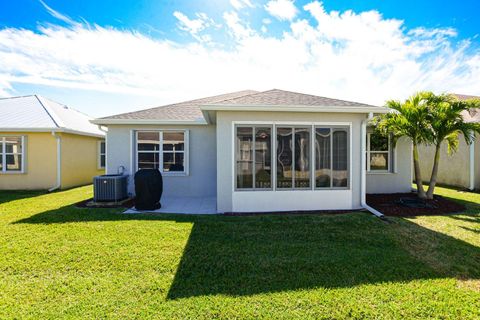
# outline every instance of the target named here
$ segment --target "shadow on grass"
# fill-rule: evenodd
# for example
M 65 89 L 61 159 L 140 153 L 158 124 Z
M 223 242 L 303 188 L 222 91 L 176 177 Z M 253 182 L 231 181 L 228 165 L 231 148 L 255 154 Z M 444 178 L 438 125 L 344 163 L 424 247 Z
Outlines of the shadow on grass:
M 29 198 L 33 198 L 38 196 L 46 194 L 47 192 L 43 190 L 34 190 L 18 191 L 14 191 L 8 190 L 10 191 L 0 191 L 0 204 L 8 203 L 8 202 L 25 199 Z
M 130 215 L 118 214 L 119 209 L 80 209 L 70 206 L 30 216 L 14 223 L 44 224 L 78 222 L 137 220 L 171 221 L 194 224 L 168 294 L 168 300 L 197 296 L 223 294 L 231 296 L 237 296 L 302 289 L 352 287 L 357 285 L 387 282 L 406 282 L 417 279 L 432 279 L 444 277 L 456 277 L 464 279 L 480 279 L 480 248 L 452 237 L 422 227 L 405 219 L 391 218 L 388 224 L 366 213 L 355 213 L 331 216 L 325 215 L 269 216 L 241 216 L 237 217 L 217 216 L 161 215 L 146 214 Z

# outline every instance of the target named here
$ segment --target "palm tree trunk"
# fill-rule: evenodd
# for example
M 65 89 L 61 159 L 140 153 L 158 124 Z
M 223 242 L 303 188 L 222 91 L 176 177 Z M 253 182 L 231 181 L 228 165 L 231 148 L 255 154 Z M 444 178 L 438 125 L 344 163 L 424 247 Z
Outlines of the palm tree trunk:
M 415 180 L 417 187 L 417 193 L 419 198 L 424 199 L 426 198 L 426 195 L 423 186 L 420 170 L 419 162 L 419 158 L 417 144 L 413 142 L 413 158 L 414 166 Z
M 440 150 L 441 144 L 437 144 L 435 149 L 435 153 L 433 166 L 428 190 L 426 196 L 427 199 L 433 199 L 433 196 L 437 178 L 439 165 L 440 155 Z

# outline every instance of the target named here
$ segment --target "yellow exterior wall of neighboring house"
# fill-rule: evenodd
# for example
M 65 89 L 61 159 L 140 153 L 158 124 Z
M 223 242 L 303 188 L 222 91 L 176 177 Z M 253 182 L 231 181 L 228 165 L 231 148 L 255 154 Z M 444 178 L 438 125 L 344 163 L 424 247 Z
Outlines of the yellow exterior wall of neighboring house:
M 21 136 L 25 137 L 24 144 L 25 152 L 24 173 L 0 173 L 0 190 L 44 190 L 52 188 L 56 185 L 57 171 L 57 149 L 56 138 L 49 132 L 42 133 L 38 132 L 0 132 L 0 136 Z M 104 173 L 104 169 L 99 169 L 98 164 L 99 155 L 98 142 L 104 140 L 101 138 L 63 133 L 59 133 L 61 138 L 62 170 L 61 188 L 63 189 L 92 183 L 93 177 Z
M 8 132 L 0 132 L 0 136 L 24 136 L 25 158 L 24 165 L 25 163 L 24 173 L 0 173 L 0 189 L 7 190 L 25 190 L 48 189 L 54 186 L 56 181 L 56 144 L 55 139 L 51 133 L 20 132 L 16 133 Z
M 99 141 L 103 141 L 102 138 L 93 137 L 70 134 L 63 133 L 61 134 L 62 144 L 62 171 L 61 188 L 63 189 L 81 185 L 91 184 L 94 176 L 102 174 L 106 171 L 99 168 L 98 158 L 99 156 L 98 145 Z

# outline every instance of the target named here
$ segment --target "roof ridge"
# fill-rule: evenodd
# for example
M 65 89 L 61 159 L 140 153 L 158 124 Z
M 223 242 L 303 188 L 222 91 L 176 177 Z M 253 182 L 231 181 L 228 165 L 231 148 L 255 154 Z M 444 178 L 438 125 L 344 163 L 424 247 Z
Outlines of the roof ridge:
M 315 98 L 327 99 L 333 101 L 352 104 L 353 105 L 367 105 L 374 106 L 367 103 L 361 102 L 357 102 L 353 101 L 334 98 L 306 93 L 298 92 L 274 88 L 265 91 L 257 92 L 253 94 L 244 96 L 237 97 L 224 100 L 223 100 L 219 102 L 210 103 L 213 104 L 222 104 L 222 102 L 226 102 L 235 100 L 243 98 L 247 96 L 252 96 L 259 95 L 271 92 L 281 92 L 291 94 L 307 96 Z
M 233 93 L 239 93 L 241 92 L 254 91 L 251 93 L 243 95 L 233 98 L 229 98 L 218 101 L 213 103 L 213 104 L 217 103 L 221 103 L 223 101 L 239 98 L 250 96 L 262 93 L 264 91 L 248 90 L 240 90 L 242 91 L 232 92 Z M 199 100 L 203 100 L 201 99 L 196 99 Z M 203 98 L 205 99 L 209 98 L 207 97 L 208 98 Z M 214 97 L 213 95 L 212 97 Z
M 51 108 L 46 106 L 41 100 L 41 97 L 43 100 L 43 97 L 39 96 L 40 95 L 34 94 L 35 98 L 39 101 L 40 104 L 44 109 L 55 124 L 58 128 L 65 128 L 65 125 L 59 118 Z
M 90 119 L 94 119 L 91 116 L 66 104 L 59 102 L 44 96 L 38 95 L 41 98 L 45 100 L 47 100 L 51 102 L 59 105 L 64 107 L 69 110 L 76 112 L 85 116 Z
M 12 99 L 21 98 L 32 97 L 37 95 L 35 94 L 32 94 L 28 95 L 17 96 L 7 97 L 0 97 L 0 100 Z

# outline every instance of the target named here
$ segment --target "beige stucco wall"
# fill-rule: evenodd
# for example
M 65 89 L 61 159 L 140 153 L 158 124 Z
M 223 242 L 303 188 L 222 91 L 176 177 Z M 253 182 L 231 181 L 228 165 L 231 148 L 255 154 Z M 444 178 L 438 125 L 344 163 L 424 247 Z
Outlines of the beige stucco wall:
M 469 187 L 469 167 L 470 163 L 469 148 L 466 144 L 462 136 L 460 136 L 458 151 L 452 155 L 448 155 L 446 143 L 442 143 L 440 154 L 440 160 L 437 183 L 462 187 Z M 435 150 L 434 146 L 427 146 L 423 145 L 419 147 L 419 155 L 422 178 L 425 181 L 429 181 L 433 164 Z
M 478 134 L 474 143 L 474 169 L 475 189 L 479 190 L 480 188 L 480 137 Z
M 458 151 L 449 156 L 446 143 L 443 143 L 441 149 L 440 162 L 437 183 L 461 187 L 466 188 L 470 188 L 470 147 L 465 142 L 463 135 L 460 135 Z M 433 164 L 433 159 L 435 150 L 433 146 L 421 146 L 419 149 L 421 169 L 422 177 L 424 181 L 429 181 Z M 474 143 L 474 185 L 475 189 L 480 189 L 480 137 L 478 134 Z
M 7 133 L 0 132 L 0 136 L 8 135 L 21 136 L 25 137 L 25 173 L 0 173 L 0 189 L 6 190 L 47 189 L 55 186 L 56 172 L 56 145 L 55 138 L 49 133 L 35 133 L 23 132 L 19 133 L 5 132 Z
M 98 150 L 98 142 L 104 139 L 95 137 L 76 135 L 63 133 L 61 135 L 62 171 L 61 188 L 63 189 L 92 183 L 93 177 L 104 173 L 104 170 L 98 167 L 98 159 L 99 155 Z

